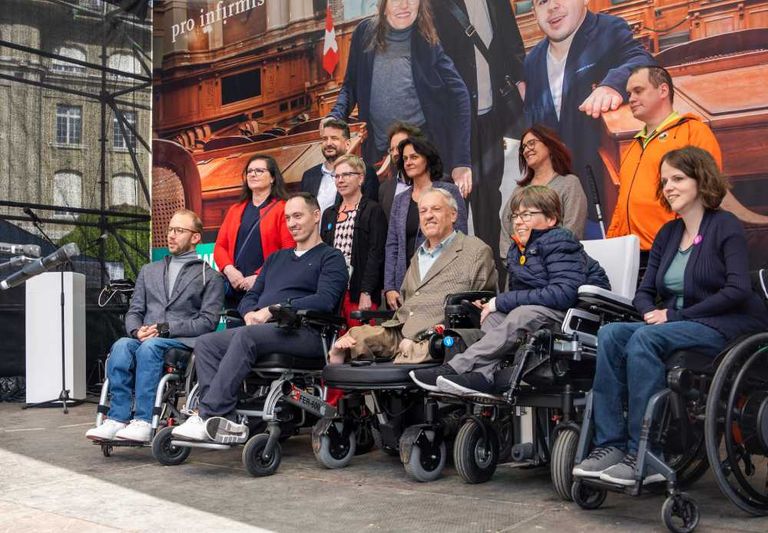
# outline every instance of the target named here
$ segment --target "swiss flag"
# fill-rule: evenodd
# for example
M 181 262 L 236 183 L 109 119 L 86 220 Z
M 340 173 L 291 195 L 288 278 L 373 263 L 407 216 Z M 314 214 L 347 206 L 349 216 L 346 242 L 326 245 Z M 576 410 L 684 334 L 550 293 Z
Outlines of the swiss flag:
M 338 49 L 330 6 L 330 2 L 328 1 L 326 11 L 325 28 L 325 32 L 323 50 L 323 58 L 322 65 L 324 70 L 330 75 L 332 75 L 338 63 L 339 59 Z

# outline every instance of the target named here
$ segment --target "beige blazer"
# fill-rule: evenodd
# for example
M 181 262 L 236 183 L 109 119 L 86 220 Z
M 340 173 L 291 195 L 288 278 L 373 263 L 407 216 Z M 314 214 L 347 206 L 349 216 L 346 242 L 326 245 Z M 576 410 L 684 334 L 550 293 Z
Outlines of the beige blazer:
M 412 259 L 400 291 L 404 304 L 398 310 L 392 320 L 383 323 L 384 328 L 402 326 L 402 336 L 412 339 L 420 332 L 444 321 L 444 301 L 447 295 L 458 292 L 487 290 L 495 292 L 497 284 L 497 274 L 490 247 L 478 238 L 459 232 L 450 244 L 441 254 L 422 279 L 417 255 Z

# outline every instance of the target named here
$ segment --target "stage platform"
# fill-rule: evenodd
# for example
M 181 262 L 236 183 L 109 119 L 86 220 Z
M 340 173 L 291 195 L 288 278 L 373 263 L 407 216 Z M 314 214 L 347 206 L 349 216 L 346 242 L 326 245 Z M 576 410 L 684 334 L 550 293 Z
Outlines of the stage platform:
M 542 469 L 524 470 L 502 465 L 489 483 L 467 486 L 450 467 L 439 481 L 426 484 L 409 481 L 398 459 L 376 451 L 356 458 L 347 469 L 325 470 L 313 458 L 309 435 L 293 437 L 283 445 L 283 462 L 276 476 L 255 479 L 246 473 L 241 463 L 240 449 L 221 452 L 194 450 L 187 463 L 176 467 L 158 466 L 148 449 L 119 448 L 108 459 L 82 435 L 94 420 L 95 405 L 77 406 L 64 416 L 59 409 L 21 410 L 19 404 L 0 403 L 0 531 L 157 531 L 161 530 L 319 532 L 398 531 L 431 532 L 541 531 L 571 532 L 666 531 L 660 521 L 661 496 L 647 496 L 639 499 L 610 495 L 601 510 L 586 512 L 558 499 L 551 489 L 548 472 Z M 725 500 L 708 474 L 689 492 L 699 501 L 702 518 L 698 532 L 768 532 L 768 518 L 750 519 Z

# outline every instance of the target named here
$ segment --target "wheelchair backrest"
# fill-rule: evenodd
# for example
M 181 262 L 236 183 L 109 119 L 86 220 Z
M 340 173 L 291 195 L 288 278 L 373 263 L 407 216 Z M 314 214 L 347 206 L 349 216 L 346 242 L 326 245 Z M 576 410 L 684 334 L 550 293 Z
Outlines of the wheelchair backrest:
M 587 254 L 601 264 L 609 279 L 613 292 L 627 298 L 633 298 L 637 285 L 639 266 L 640 250 L 638 237 L 634 235 L 606 239 L 581 241 Z

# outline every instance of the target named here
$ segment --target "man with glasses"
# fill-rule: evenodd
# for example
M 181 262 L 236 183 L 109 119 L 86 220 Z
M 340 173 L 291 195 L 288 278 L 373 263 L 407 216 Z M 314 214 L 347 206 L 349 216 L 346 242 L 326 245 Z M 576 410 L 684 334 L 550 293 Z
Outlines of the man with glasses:
M 170 255 L 142 267 L 137 278 L 129 309 L 125 316 L 126 330 L 129 336 L 120 339 L 113 344 L 107 363 L 111 400 L 107 419 L 100 425 L 87 431 L 86 437 L 92 440 L 126 440 L 138 442 L 149 442 L 151 435 L 151 422 L 156 391 L 161 375 L 165 353 L 171 348 L 193 348 L 197 336 L 216 330 L 225 291 L 223 277 L 198 257 L 195 247 L 201 240 L 202 222 L 193 211 L 182 209 L 174 214 L 169 224 L 167 242 Z

